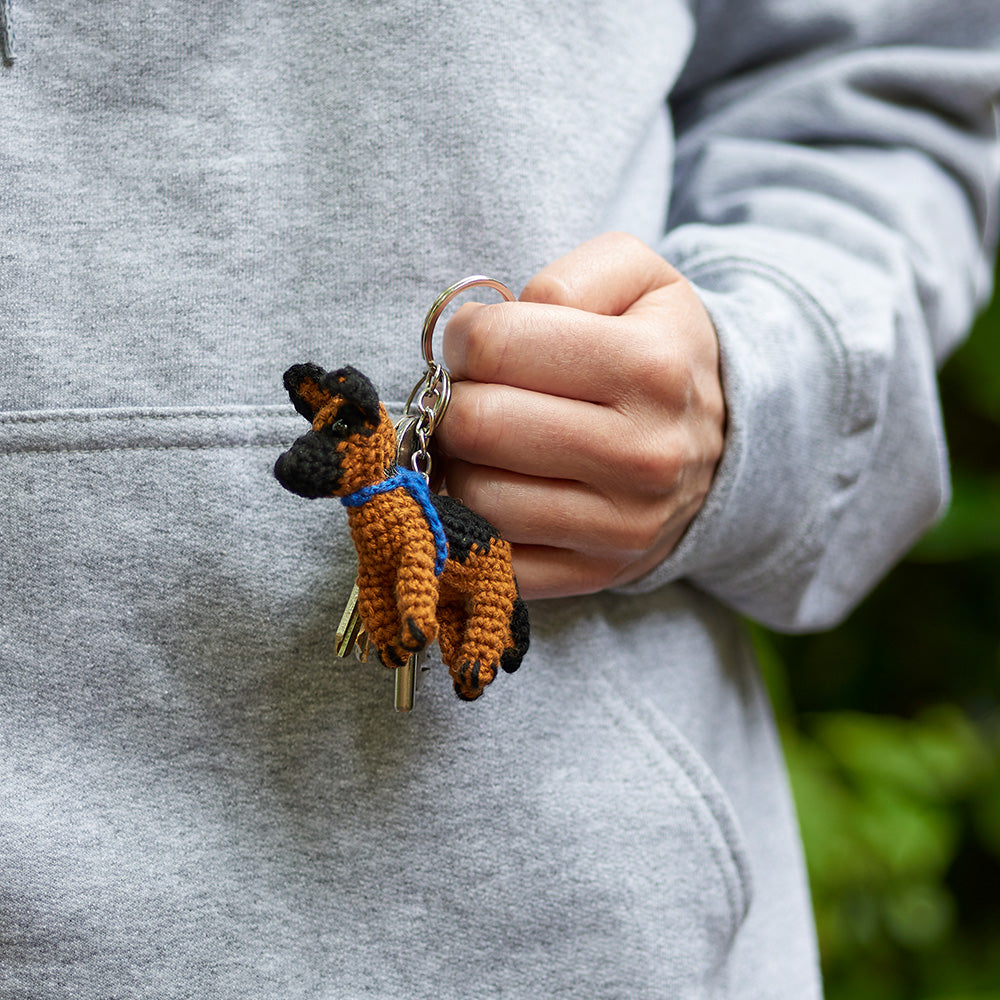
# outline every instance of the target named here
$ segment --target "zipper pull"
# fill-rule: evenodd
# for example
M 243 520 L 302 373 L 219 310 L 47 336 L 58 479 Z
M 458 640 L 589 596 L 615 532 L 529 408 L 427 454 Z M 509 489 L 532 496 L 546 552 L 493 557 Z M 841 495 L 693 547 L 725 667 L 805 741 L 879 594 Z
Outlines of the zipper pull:
M 12 64 L 15 60 L 16 55 L 15 36 L 13 22 L 13 0 L 0 0 L 0 53 L 5 64 Z

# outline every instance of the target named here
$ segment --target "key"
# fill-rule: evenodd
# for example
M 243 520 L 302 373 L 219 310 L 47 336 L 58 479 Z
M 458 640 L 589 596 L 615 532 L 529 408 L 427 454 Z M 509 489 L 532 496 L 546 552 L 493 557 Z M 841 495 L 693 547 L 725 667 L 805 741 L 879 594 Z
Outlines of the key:
M 370 643 L 358 610 L 358 598 L 359 594 L 357 582 L 355 582 L 336 632 L 336 655 L 340 657 L 346 657 L 354 647 L 359 660 L 364 663 L 367 659 Z
M 410 712 L 414 704 L 417 676 L 422 672 L 423 652 L 410 655 L 404 663 L 395 670 L 394 705 L 397 712 Z M 417 445 L 415 433 L 418 418 L 414 416 L 405 416 L 396 423 L 397 447 L 397 465 L 402 468 L 411 468 L 410 460 Z
M 402 665 L 396 668 L 395 675 L 394 704 L 396 712 L 409 712 L 413 709 L 416 686 L 415 682 L 416 674 L 421 668 L 422 653 L 416 653 L 410 655 Z
M 370 641 L 358 611 L 358 587 L 356 582 L 349 598 L 336 633 L 336 654 L 341 657 L 347 656 L 353 647 L 360 662 L 366 662 L 370 651 Z M 417 676 L 422 670 L 422 653 L 411 654 L 395 672 L 394 704 L 397 711 L 408 712 L 413 708 Z

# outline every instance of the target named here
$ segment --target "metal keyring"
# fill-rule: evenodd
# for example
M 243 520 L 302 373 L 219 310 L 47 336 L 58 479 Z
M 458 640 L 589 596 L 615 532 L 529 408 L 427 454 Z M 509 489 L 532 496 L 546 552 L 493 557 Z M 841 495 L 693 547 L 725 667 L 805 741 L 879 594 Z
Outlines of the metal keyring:
M 437 365 L 434 360 L 432 340 L 436 322 L 445 308 L 457 295 L 471 288 L 481 286 L 489 287 L 500 293 L 506 302 L 516 301 L 516 297 L 510 289 L 500 281 L 485 276 L 477 275 L 465 278 L 453 284 L 438 296 L 427 315 L 423 324 L 422 339 L 422 351 L 425 362 L 431 367 Z
M 406 441 L 408 466 L 429 481 L 433 461 L 429 447 L 430 438 L 447 409 L 451 398 L 451 379 L 449 370 L 433 359 L 432 339 L 437 320 L 450 301 L 462 292 L 474 287 L 485 286 L 498 291 L 506 301 L 515 301 L 515 295 L 500 281 L 482 276 L 471 276 L 453 284 L 437 297 L 425 319 L 422 334 L 422 353 L 428 369 L 414 387 L 407 399 L 403 418 L 395 426 L 401 448 Z M 417 412 L 412 411 L 415 403 Z

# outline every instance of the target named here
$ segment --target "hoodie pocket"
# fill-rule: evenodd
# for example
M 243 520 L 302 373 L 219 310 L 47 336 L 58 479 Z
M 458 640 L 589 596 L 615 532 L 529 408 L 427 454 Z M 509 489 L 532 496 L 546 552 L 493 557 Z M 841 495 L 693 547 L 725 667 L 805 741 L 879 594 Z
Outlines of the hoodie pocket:
M 636 999 L 709 996 L 750 900 L 746 855 L 738 825 L 711 771 L 678 732 L 623 681 L 632 665 L 617 638 L 600 630 L 600 600 L 573 602 L 569 618 L 556 619 L 540 604 L 532 650 L 518 674 L 501 676 L 478 703 L 460 703 L 440 663 L 433 666 L 410 717 L 392 712 L 391 680 L 380 666 L 335 659 L 332 635 L 356 567 L 340 504 L 291 496 L 272 479 L 273 461 L 304 428 L 299 415 L 267 407 L 218 410 L 98 410 L 0 415 L 0 694 L 6 811 L 0 835 L 1 970 L 25 995 L 44 995 L 52 982 L 85 997 L 88 983 L 112 981 L 119 961 L 142 994 L 264 997 L 372 994 L 390 998 L 581 996 Z
M 713 936 L 726 950 L 746 916 L 752 899 L 752 880 L 747 845 L 736 814 L 725 792 L 709 766 L 667 717 L 636 689 L 626 672 L 616 674 L 612 682 L 606 670 L 593 677 L 594 687 L 608 716 L 642 755 L 648 768 L 661 776 L 673 797 L 685 804 L 699 834 L 704 855 L 694 866 L 691 873 L 695 882 L 704 886 L 705 864 L 716 872 L 726 905 L 713 920 Z

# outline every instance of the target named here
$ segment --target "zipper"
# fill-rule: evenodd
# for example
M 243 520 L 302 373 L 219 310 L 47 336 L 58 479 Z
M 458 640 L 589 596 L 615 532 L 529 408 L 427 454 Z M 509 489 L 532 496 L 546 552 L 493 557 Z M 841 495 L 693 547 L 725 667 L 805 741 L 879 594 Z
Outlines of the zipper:
M 14 62 L 16 53 L 14 28 L 13 23 L 13 0 L 0 0 L 0 54 L 4 63 L 9 65 Z

